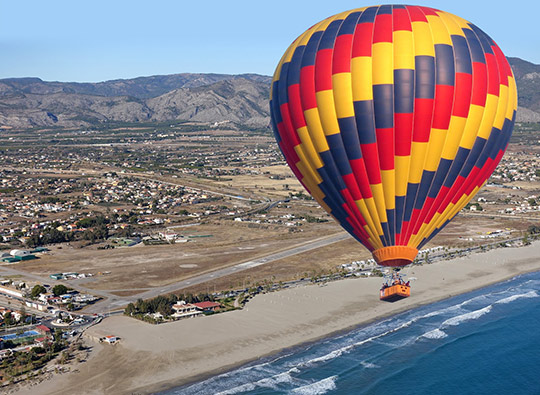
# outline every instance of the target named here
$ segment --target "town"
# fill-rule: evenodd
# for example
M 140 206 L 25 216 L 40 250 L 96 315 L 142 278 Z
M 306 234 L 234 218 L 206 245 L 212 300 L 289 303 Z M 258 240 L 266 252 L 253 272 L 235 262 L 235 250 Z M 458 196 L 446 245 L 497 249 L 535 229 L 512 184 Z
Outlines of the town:
M 107 315 L 122 314 L 154 324 L 239 310 L 256 294 L 308 284 L 319 284 L 345 277 L 364 277 L 382 274 L 367 251 L 345 234 L 303 189 L 286 166 L 269 130 L 238 130 L 212 124 L 181 123 L 64 131 L 54 130 L 5 131 L 0 139 L 0 255 L 1 381 L 7 383 L 30 377 L 51 360 L 84 359 L 83 332 Z M 518 124 L 507 153 L 483 190 L 441 234 L 418 255 L 417 265 L 458 256 L 476 249 L 520 245 L 540 234 L 540 125 Z M 109 344 L 123 341 L 111 332 L 96 340 Z M 23 353 L 33 364 L 15 363 Z

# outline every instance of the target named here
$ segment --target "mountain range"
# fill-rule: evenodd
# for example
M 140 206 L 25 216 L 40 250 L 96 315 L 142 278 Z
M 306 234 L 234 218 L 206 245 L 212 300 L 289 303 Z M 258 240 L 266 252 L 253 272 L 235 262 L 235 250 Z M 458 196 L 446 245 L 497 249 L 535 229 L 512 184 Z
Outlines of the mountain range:
M 16 78 L 0 79 L 0 127 L 24 128 L 45 127 L 77 128 L 112 122 L 160 122 L 177 120 L 203 122 L 229 122 L 239 127 L 266 128 L 269 124 L 268 101 L 271 77 L 254 74 L 235 75 L 185 73 L 114 80 L 96 83 L 48 82 L 37 78 Z M 518 122 L 540 122 L 540 66 L 518 58 L 508 58 L 517 81 L 519 99 Z

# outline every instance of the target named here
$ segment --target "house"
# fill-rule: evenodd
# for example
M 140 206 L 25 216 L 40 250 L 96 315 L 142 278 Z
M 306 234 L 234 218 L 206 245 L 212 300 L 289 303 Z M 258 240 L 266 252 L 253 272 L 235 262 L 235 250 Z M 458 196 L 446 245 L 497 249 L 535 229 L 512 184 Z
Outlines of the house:
M 170 242 L 176 240 L 178 237 L 179 239 L 179 235 L 175 233 L 171 233 L 161 232 L 159 234 L 160 237 L 168 242 Z
M 80 295 L 75 295 L 73 298 L 74 301 L 80 303 L 90 303 L 98 299 L 98 298 L 92 295 L 84 294 L 78 294 Z
M 222 304 L 215 302 L 206 301 L 202 302 L 194 303 L 194 307 L 195 305 L 196 307 L 204 312 L 208 312 L 212 311 L 213 312 L 220 308 Z
M 63 302 L 63 300 L 59 297 L 55 296 L 51 296 L 47 298 L 47 303 L 50 304 L 62 304 Z
M 47 303 L 49 298 L 53 297 L 55 296 L 51 293 L 42 293 L 38 296 L 38 300 L 44 303 Z
M 11 314 L 12 318 L 16 321 L 18 322 L 21 321 L 22 316 L 22 312 L 18 311 L 12 311 Z
M 172 306 L 172 309 L 176 311 L 175 312 L 172 316 L 172 317 L 180 319 L 181 318 L 185 318 L 198 316 L 202 314 L 202 312 L 193 304 L 187 303 L 183 301 L 180 302 Z
M 51 331 L 47 326 L 43 325 L 37 325 L 35 328 L 37 331 L 45 335 L 49 335 Z
M 34 343 L 36 346 L 43 347 L 47 341 L 49 339 L 45 336 L 37 338 L 34 339 Z

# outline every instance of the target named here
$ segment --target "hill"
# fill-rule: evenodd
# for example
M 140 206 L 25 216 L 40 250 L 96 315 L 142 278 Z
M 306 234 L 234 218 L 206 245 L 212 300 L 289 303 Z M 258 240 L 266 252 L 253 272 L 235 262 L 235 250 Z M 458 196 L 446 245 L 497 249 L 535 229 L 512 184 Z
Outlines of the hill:
M 230 121 L 236 124 L 256 128 L 268 127 L 269 122 L 268 99 L 269 95 L 270 77 L 252 74 L 238 75 L 203 74 L 176 74 L 178 75 L 143 77 L 126 80 L 119 80 L 96 83 L 73 83 L 47 82 L 36 78 L 0 79 L 0 126 L 10 126 L 16 128 L 45 127 L 49 126 L 68 127 L 84 127 L 107 122 L 140 122 L 178 120 L 187 120 L 205 122 L 215 122 Z
M 114 80 L 96 83 L 49 82 L 36 78 L 20 78 L 0 79 L 0 125 L 16 128 L 48 127 L 55 126 L 65 128 L 87 127 L 108 122 L 157 122 L 177 120 L 207 122 L 221 122 L 228 121 L 242 127 L 265 128 L 269 125 L 268 101 L 271 77 L 254 74 L 234 75 L 185 73 Z M 518 58 L 508 58 L 516 76 L 519 98 L 518 121 L 527 122 L 540 122 L 540 66 Z
M 515 76 L 518 89 L 518 102 L 519 106 L 518 115 L 518 121 L 529 122 L 540 122 L 540 66 L 526 61 L 519 58 L 508 58 L 513 70 Z

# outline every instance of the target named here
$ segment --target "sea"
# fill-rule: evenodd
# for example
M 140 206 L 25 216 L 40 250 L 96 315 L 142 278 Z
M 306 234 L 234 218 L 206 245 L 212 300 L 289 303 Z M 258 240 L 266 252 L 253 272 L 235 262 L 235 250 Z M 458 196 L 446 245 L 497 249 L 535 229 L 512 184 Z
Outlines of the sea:
M 393 394 L 540 394 L 540 272 L 517 276 L 507 281 L 408 311 L 350 331 L 346 333 L 294 348 L 196 383 L 162 392 L 167 395 L 183 394 Z

